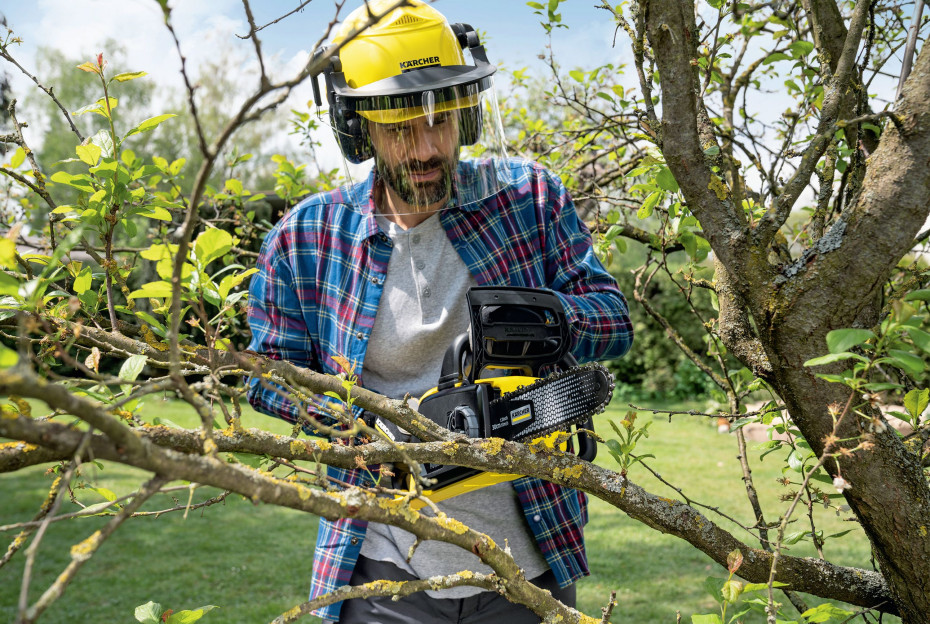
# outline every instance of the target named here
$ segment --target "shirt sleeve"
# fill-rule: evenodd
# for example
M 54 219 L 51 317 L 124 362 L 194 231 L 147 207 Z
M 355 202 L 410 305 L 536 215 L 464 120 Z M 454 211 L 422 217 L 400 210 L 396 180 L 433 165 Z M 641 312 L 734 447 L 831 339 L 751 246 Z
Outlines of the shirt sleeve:
M 546 277 L 549 286 L 561 299 L 571 331 L 572 353 L 580 362 L 620 357 L 629 351 L 633 341 L 633 330 L 627 302 L 614 279 L 595 255 L 590 232 L 578 215 L 566 188 L 555 175 L 542 169 L 547 180 L 549 206 L 546 251 Z
M 314 353 L 314 346 L 295 287 L 294 268 L 289 264 L 288 241 L 291 237 L 282 223 L 266 237 L 256 265 L 259 271 L 252 278 L 249 290 L 248 320 L 252 335 L 249 349 L 272 359 L 288 361 L 296 366 L 319 370 Z M 295 423 L 299 421 L 298 406 L 286 398 L 286 392 L 281 392 L 280 387 L 266 379 L 251 377 L 248 382 L 248 398 L 251 405 L 258 411 Z

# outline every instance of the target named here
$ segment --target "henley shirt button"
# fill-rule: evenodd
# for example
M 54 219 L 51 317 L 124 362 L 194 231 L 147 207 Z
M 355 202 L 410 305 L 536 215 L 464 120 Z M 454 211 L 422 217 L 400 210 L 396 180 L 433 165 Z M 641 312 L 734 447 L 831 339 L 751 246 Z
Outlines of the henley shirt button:
M 413 244 L 418 244 L 420 241 L 420 236 L 419 234 L 415 234 L 412 236 L 412 240 Z
M 425 262 L 421 260 L 416 263 L 416 268 L 419 270 L 423 270 L 425 267 Z
M 425 287 L 423 291 L 423 296 L 425 297 L 429 297 L 430 295 L 430 291 L 429 287 Z
M 541 516 L 538 514 L 537 514 L 533 516 L 533 521 L 536 522 L 540 522 L 541 520 Z

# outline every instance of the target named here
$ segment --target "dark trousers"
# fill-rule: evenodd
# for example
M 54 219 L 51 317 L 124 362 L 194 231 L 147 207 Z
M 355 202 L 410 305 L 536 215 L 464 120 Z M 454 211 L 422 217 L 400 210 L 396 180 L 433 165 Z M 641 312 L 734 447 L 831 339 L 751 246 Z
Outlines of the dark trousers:
M 539 624 L 540 617 L 523 606 L 512 603 L 496 593 L 485 591 L 476 595 L 459 599 L 438 599 L 421 592 L 394 601 L 389 597 L 376 597 L 343 601 L 338 624 L 475 624 L 493 622 L 504 622 L 508 624 Z M 389 562 L 376 561 L 360 556 L 350 582 L 351 586 L 381 579 L 400 581 L 417 579 L 413 576 Z M 575 607 L 576 598 L 574 585 L 561 590 L 552 571 L 548 571 L 531 581 L 534 585 L 549 590 L 556 599 L 569 606 Z M 324 620 L 324 624 L 333 624 L 328 620 Z

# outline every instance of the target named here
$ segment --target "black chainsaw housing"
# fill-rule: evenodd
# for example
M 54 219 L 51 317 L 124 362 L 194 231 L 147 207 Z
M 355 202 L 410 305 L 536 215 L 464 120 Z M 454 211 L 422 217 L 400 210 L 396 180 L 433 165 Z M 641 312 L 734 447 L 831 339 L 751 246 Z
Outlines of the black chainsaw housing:
M 569 331 L 561 300 L 551 291 L 527 288 L 472 287 L 466 295 L 470 313 L 470 331 L 458 337 L 448 349 L 445 355 L 436 391 L 420 400 L 418 411 L 440 426 L 475 438 L 502 437 L 509 439 L 518 438 L 522 428 L 511 424 L 510 419 L 492 418 L 491 402 L 500 397 L 500 392 L 490 383 L 475 383 L 479 379 L 507 374 L 517 374 L 529 377 L 541 377 L 543 370 L 573 367 L 578 364 L 569 352 Z M 478 470 L 458 466 L 423 464 L 420 476 L 435 481 L 431 488 L 435 491 L 477 474 Z M 596 445 L 584 433 L 578 432 L 579 457 L 592 462 L 596 454 Z M 406 487 L 409 476 L 402 466 L 398 466 L 392 484 L 397 488 Z M 593 423 L 590 418 L 578 428 L 593 430 Z

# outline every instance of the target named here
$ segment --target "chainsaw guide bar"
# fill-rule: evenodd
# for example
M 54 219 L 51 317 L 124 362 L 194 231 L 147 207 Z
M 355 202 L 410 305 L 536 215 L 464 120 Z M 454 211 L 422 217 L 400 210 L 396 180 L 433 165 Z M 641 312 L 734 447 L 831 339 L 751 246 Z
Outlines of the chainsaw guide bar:
M 611 400 L 614 388 L 614 379 L 610 372 L 602 365 L 592 362 L 555 373 L 490 401 L 490 435 L 520 442 L 527 442 L 560 430 L 567 430 L 573 425 L 579 425 L 595 414 L 602 412 Z

